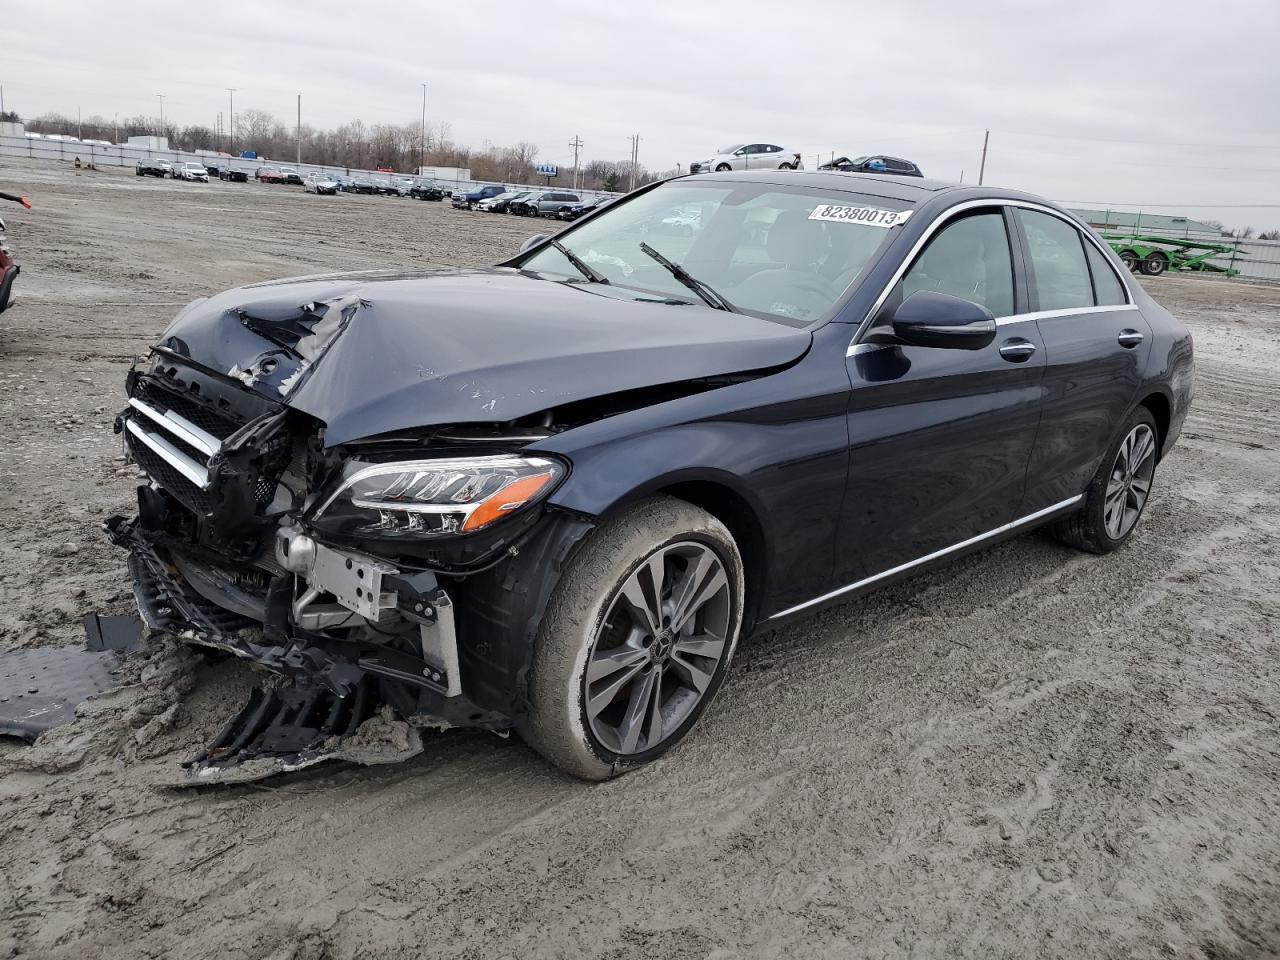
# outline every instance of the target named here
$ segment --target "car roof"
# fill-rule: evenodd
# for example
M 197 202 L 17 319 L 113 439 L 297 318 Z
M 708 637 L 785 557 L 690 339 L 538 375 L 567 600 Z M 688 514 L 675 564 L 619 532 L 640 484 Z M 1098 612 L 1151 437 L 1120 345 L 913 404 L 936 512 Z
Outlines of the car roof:
M 906 177 L 873 173 L 834 171 L 795 171 L 761 170 L 703 174 L 689 174 L 670 180 L 753 182 L 781 185 L 799 183 L 810 187 L 861 193 L 920 204 L 945 195 L 944 206 L 972 200 L 989 200 L 995 203 L 1011 200 L 1021 200 L 1063 209 L 1061 205 L 1040 196 L 1012 189 L 983 185 L 963 184 L 920 177 Z
M 886 176 L 877 174 L 839 171 L 807 171 L 749 170 L 731 172 L 689 175 L 680 179 L 703 181 L 741 181 L 778 184 L 800 183 L 806 186 L 847 191 L 863 191 L 890 198 L 921 203 L 928 195 L 959 186 L 951 182 L 921 178 L 905 179 L 899 176 Z

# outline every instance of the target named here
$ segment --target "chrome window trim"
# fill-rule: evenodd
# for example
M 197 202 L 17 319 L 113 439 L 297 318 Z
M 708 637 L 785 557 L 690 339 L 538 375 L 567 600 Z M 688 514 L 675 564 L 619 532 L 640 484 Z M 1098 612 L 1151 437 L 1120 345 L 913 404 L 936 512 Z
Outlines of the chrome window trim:
M 996 318 L 997 325 L 1064 315 L 1100 312 L 1136 308 L 1136 302 L 1127 279 L 1115 270 L 1106 255 L 1106 251 L 1091 231 L 1064 213 L 1046 205 L 1024 200 L 995 198 L 968 200 L 946 209 L 935 218 L 917 240 L 876 299 L 855 333 L 846 355 L 852 356 L 862 337 L 894 288 L 898 284 L 932 237 L 958 214 L 971 209 L 988 208 L 1018 207 L 1048 214 L 1062 220 L 1082 234 L 1099 251 L 1119 281 L 1127 299 L 1124 305 L 1093 306 L 1062 310 L 1032 311 Z M 1011 243 L 1017 238 L 1010 237 Z
M 1084 495 L 1080 494 L 958 543 L 941 549 L 922 557 L 902 564 L 783 610 L 770 616 L 768 620 L 778 619 L 905 571 L 943 557 L 1024 525 L 1070 506 L 1082 500 Z

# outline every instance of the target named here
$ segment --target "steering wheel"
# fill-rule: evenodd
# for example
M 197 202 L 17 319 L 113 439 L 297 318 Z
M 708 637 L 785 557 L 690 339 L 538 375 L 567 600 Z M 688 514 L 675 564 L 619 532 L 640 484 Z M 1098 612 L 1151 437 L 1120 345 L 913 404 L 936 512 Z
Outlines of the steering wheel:
M 750 308 L 762 309 L 766 312 L 780 312 L 766 307 L 755 306 L 752 302 L 770 298 L 774 303 L 795 308 L 800 319 L 817 314 L 826 308 L 837 299 L 839 291 L 821 277 L 799 271 L 783 269 L 761 271 L 749 277 L 741 284 L 730 298 Z

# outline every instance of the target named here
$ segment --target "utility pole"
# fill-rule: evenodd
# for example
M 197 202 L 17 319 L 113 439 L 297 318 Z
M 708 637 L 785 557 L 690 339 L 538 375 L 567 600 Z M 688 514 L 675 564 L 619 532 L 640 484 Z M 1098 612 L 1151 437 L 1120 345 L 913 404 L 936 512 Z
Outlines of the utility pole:
M 0 114 L 5 112 L 4 106 L 3 87 L 4 85 L 0 84 Z
M 579 171 L 579 150 L 584 145 L 579 135 L 575 135 L 574 139 L 568 142 L 574 151 L 574 168 L 572 186 L 573 189 L 578 189 Z
M 230 97 L 228 135 L 228 153 L 234 156 L 234 92 L 236 92 L 236 88 L 225 88 L 229 91 Z
M 118 111 L 114 115 L 113 122 L 115 133 L 113 143 L 115 144 L 119 144 L 118 115 Z
M 159 136 L 165 136 L 164 129 L 163 103 L 165 96 L 162 94 L 156 94 L 159 99 L 160 119 L 160 125 Z
M 297 94 L 297 115 L 296 138 L 296 145 L 297 149 L 296 162 L 299 166 L 301 162 L 301 93 Z
M 985 165 L 987 156 L 989 137 L 989 129 L 984 131 L 984 138 L 982 151 L 978 185 L 984 185 Z
M 422 103 L 421 133 L 420 142 L 420 160 L 418 174 L 421 175 L 421 171 L 425 166 L 426 120 L 427 82 L 421 82 L 422 92 L 423 92 Z
M 638 161 L 638 148 L 641 137 L 637 132 L 630 138 L 632 147 L 629 180 L 629 192 L 635 189 L 636 184 Z
M 77 108 L 77 139 L 83 139 L 82 132 L 82 114 L 81 107 L 78 103 Z

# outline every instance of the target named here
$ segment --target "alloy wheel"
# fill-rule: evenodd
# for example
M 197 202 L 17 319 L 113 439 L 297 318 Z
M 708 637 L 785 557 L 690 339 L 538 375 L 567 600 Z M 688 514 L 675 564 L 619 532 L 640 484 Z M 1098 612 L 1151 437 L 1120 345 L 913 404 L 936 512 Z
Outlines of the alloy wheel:
M 660 547 L 643 560 L 617 590 L 590 651 L 583 679 L 583 704 L 591 732 L 601 745 L 619 756 L 632 756 L 649 751 L 676 734 L 708 693 L 729 645 L 733 603 L 730 583 L 722 560 L 707 544 L 683 540 Z
M 1120 540 L 1133 528 L 1149 496 L 1155 465 L 1156 443 L 1154 433 L 1149 425 L 1141 423 L 1133 428 L 1121 444 L 1114 461 L 1107 487 L 1103 510 L 1104 526 L 1111 540 Z

